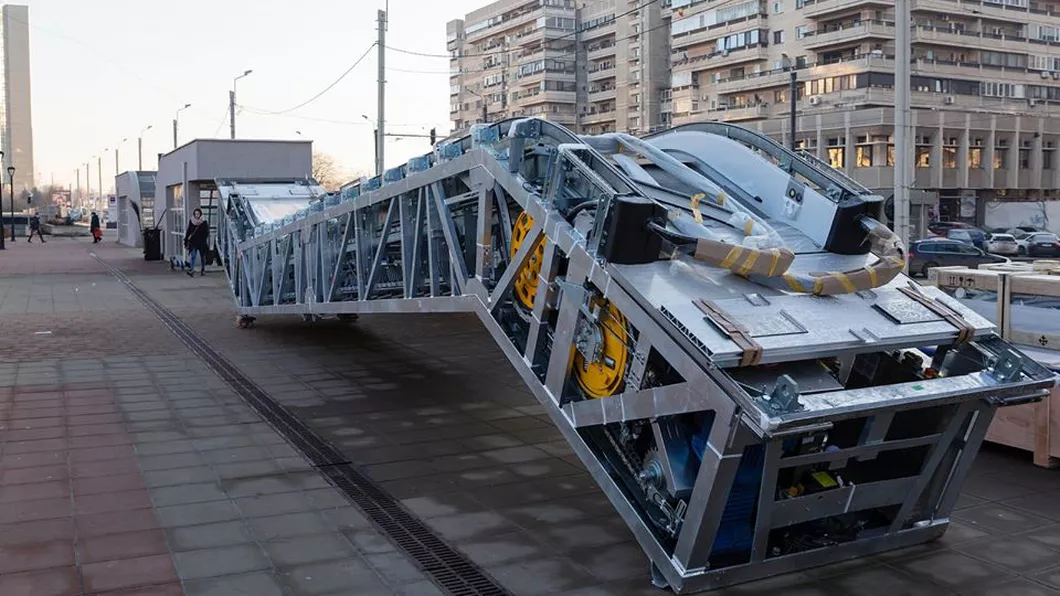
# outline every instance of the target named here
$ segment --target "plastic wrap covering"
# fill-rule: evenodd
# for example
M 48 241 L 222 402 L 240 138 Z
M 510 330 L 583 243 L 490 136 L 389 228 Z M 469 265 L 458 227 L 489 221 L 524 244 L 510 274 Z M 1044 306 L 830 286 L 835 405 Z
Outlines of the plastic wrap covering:
M 694 258 L 745 277 L 755 275 L 770 278 L 778 278 L 787 272 L 795 258 L 794 253 L 786 247 L 756 248 L 735 245 L 706 237 L 707 229 L 689 215 L 677 210 L 671 210 L 668 214 L 669 222 L 683 234 L 697 238 L 693 254 Z
M 412 158 L 408 161 L 407 168 L 409 173 L 421 172 L 428 170 L 431 166 L 431 161 L 430 156 L 420 156 Z
M 338 194 L 329 194 L 325 199 L 325 206 L 331 207 L 337 205 L 341 202 L 342 197 Z
M 500 142 L 500 132 L 497 126 L 486 124 L 477 124 L 472 126 L 470 130 L 473 148 L 484 148 L 493 149 L 496 154 L 496 147 Z
M 362 186 L 362 192 L 370 192 L 381 188 L 382 184 L 382 178 L 379 176 L 375 176 L 365 182 Z
M 404 178 L 404 167 L 400 167 L 394 168 L 384 171 L 383 178 L 384 183 L 391 183 L 399 181 Z
M 436 150 L 440 160 L 444 162 L 459 158 L 463 153 L 463 146 L 459 143 L 446 143 L 438 146 Z
M 541 126 L 539 120 L 529 119 L 517 120 L 512 124 L 508 136 L 512 138 L 535 139 L 540 137 L 541 133 Z
M 873 263 L 862 268 L 839 272 L 812 272 L 804 274 L 786 274 L 779 278 L 760 275 L 756 273 L 747 276 L 751 281 L 779 289 L 817 295 L 835 295 L 852 293 L 880 287 L 890 282 L 905 268 L 905 249 L 899 237 L 891 230 L 879 222 L 869 217 L 862 217 L 859 222 L 868 233 L 867 240 L 870 245 L 870 251 L 878 258 Z
M 305 207 L 308 202 L 306 198 L 296 199 L 257 199 L 244 197 L 244 201 L 251 211 L 255 220 L 260 223 L 269 223 L 285 219 L 286 217 L 294 214 L 299 210 Z

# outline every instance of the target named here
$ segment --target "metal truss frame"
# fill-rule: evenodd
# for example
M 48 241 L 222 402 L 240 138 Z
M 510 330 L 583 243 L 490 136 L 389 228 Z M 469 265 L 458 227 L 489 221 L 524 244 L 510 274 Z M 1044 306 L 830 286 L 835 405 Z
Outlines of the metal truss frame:
M 823 414 L 779 431 L 762 427 L 752 398 L 647 302 L 596 249 L 610 202 L 620 195 L 637 195 L 636 187 L 570 133 L 547 123 L 533 122 L 533 134 L 521 135 L 511 122 L 493 127 L 494 138 L 462 140 L 447 156 L 441 151 L 426 164 L 412 162 L 359 189 L 255 234 L 246 223 L 239 201 L 225 194 L 221 244 L 239 314 L 316 316 L 408 312 L 475 312 L 629 527 L 651 561 L 654 581 L 679 593 L 704 590 L 923 542 L 940 536 L 998 403 L 980 399 L 901 400 L 883 407 Z M 650 422 L 658 447 L 680 451 L 679 443 L 666 438 L 668 420 L 695 412 L 713 415 L 700 465 L 690 468 L 679 453 L 665 453 L 664 472 L 688 505 L 671 533 L 662 532 L 648 517 L 643 502 L 615 470 L 614 455 L 598 439 L 602 428 L 630 421 Z M 609 300 L 626 318 L 634 339 L 623 391 L 605 399 L 581 399 L 571 381 L 574 350 L 593 298 Z M 822 463 L 837 468 L 849 461 L 872 459 L 911 449 L 926 449 L 922 467 L 908 475 L 785 500 L 776 499 L 778 477 L 791 467 Z M 752 446 L 764 450 L 764 472 L 758 492 L 750 559 L 725 565 L 711 558 L 737 472 Z M 779 529 L 874 508 L 891 508 L 894 520 L 868 537 L 788 554 L 768 547 Z M 783 442 L 817 433 L 841 420 L 862 417 L 868 430 L 858 442 L 842 449 L 792 458 L 783 456 Z M 516 274 L 529 261 L 539 240 L 545 244 L 532 309 L 513 309 Z M 940 425 L 930 433 L 892 438 L 905 411 L 940 408 Z M 569 221 L 564 214 L 573 197 L 599 196 L 598 212 Z M 647 384 L 645 371 L 651 358 L 662 359 L 676 373 L 672 383 Z M 527 238 L 512 255 L 512 219 L 523 210 L 534 220 Z M 1025 383 L 1011 392 L 1037 396 L 1045 383 Z

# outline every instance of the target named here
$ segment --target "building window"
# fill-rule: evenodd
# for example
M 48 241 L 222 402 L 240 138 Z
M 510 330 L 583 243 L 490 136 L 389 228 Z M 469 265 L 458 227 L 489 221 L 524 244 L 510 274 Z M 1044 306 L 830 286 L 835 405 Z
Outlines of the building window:
M 983 161 L 982 147 L 978 146 L 969 147 L 968 165 L 969 169 L 983 169 L 982 159 Z
M 994 159 L 994 163 L 993 165 L 994 169 L 1007 169 L 1007 149 L 1003 148 L 995 148 Z
M 808 36 L 808 25 L 800 25 L 795 27 L 796 39 L 802 39 Z
M 1019 163 L 1020 169 L 1030 169 L 1030 150 L 1026 149 L 1020 149 L 1018 153 Z
M 784 2 L 777 0 L 779 1 L 774 1 L 773 6 L 773 10 L 774 14 L 782 14 L 784 10 Z
M 893 144 L 887 144 L 887 167 L 894 167 L 895 163 L 895 148 Z
M 917 168 L 926 168 L 930 167 L 930 147 L 921 145 L 916 147 L 916 157 L 915 162 Z
M 1053 160 L 1054 150 L 1050 149 L 1045 149 L 1042 153 L 1042 165 L 1044 170 L 1049 170 L 1053 169 Z
M 783 44 L 785 40 L 785 33 L 782 29 L 781 31 L 773 31 L 773 44 Z
M 845 153 L 846 137 L 828 139 L 828 160 L 832 168 L 840 169 L 845 167 Z
M 857 139 L 857 144 L 855 147 L 855 167 L 859 168 L 872 167 L 873 163 L 873 146 L 868 142 L 869 140 L 867 136 L 859 136 Z

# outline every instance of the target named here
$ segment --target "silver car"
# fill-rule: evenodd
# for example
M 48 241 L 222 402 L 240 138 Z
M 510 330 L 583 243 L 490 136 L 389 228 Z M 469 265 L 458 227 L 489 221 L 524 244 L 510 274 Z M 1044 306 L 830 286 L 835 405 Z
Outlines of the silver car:
M 1010 255 L 1014 255 L 1018 253 L 1018 243 L 1013 235 L 1005 233 L 994 233 L 988 238 L 985 244 L 986 251 L 993 254 Z

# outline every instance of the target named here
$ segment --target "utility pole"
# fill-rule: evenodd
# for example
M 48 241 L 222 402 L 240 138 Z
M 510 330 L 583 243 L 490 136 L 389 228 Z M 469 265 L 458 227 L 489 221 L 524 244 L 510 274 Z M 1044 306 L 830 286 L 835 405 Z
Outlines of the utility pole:
M 138 171 L 143 171 L 142 152 L 142 142 L 144 133 L 152 129 L 154 125 L 149 125 L 141 130 L 138 136 Z
M 90 166 L 90 162 L 85 162 L 86 172 L 86 188 L 87 200 L 91 202 L 91 187 Z
M 230 107 L 229 105 L 230 113 L 230 137 L 233 141 L 236 137 L 235 126 L 236 109 L 235 96 L 235 92 L 234 87 L 230 92 Z
M 102 197 L 103 193 L 102 178 L 102 152 L 97 158 L 97 168 L 98 184 L 99 196 L 97 202 L 98 204 L 97 209 L 102 210 Z
M 191 105 L 190 103 L 186 103 L 182 108 L 178 109 L 175 113 L 175 117 L 173 120 L 173 149 L 176 149 L 178 146 L 178 125 L 179 113 L 185 109 L 189 108 Z
M 76 197 L 79 202 L 82 200 L 81 189 L 80 170 L 80 166 L 76 170 L 77 190 Z M 71 200 L 72 204 L 75 197 L 72 193 Z
M 387 11 L 378 10 L 378 39 L 377 43 L 378 55 L 378 96 L 377 133 L 376 137 L 377 149 L 377 155 L 376 174 L 380 176 L 383 172 L 385 161 L 385 89 L 386 85 L 385 68 Z
M 895 0 L 896 21 L 895 66 L 895 108 L 893 185 L 894 189 L 894 231 L 907 247 L 910 240 L 910 199 L 909 192 L 911 184 L 911 147 L 909 135 L 910 107 L 910 16 L 908 0 Z
M 798 93 L 797 88 L 798 73 L 797 73 L 794 62 L 791 63 L 789 96 L 790 112 L 789 116 L 790 122 L 790 150 L 795 151 L 797 147 L 796 133 L 797 119 L 796 114 Z

